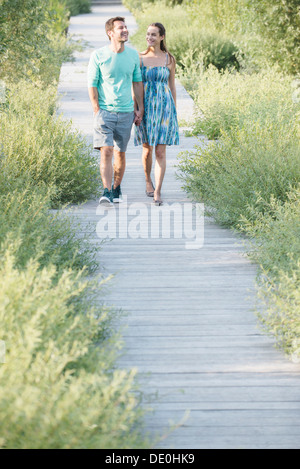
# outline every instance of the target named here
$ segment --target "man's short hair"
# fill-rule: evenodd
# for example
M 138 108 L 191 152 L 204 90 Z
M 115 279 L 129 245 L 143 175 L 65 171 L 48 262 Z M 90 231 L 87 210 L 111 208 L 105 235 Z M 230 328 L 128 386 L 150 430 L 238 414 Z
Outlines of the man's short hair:
M 118 21 L 124 22 L 125 24 L 125 19 L 126 18 L 117 16 L 117 17 L 112 18 L 107 21 L 105 25 L 106 34 L 107 34 L 110 40 L 111 40 L 110 35 L 109 37 L 108 32 L 113 30 L 114 28 L 114 23 Z

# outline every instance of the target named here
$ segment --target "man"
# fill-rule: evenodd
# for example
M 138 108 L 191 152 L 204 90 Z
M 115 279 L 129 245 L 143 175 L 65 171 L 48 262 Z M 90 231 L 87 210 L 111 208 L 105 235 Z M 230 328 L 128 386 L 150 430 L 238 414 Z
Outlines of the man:
M 91 56 L 88 69 L 88 78 L 89 96 L 94 110 L 94 148 L 101 150 L 100 172 L 105 192 L 98 203 L 108 205 L 122 201 L 121 183 L 125 172 L 126 163 L 125 154 L 130 137 L 133 123 L 140 125 L 144 113 L 143 88 L 139 56 L 135 50 L 125 46 L 129 33 L 123 17 L 116 17 L 107 21 L 105 28 L 110 41 L 109 45 L 95 51 Z M 132 93 L 132 87 L 138 106 L 138 110 L 134 112 L 134 105 Z M 114 157 L 114 166 L 111 165 Z M 114 184 L 111 183 L 114 175 Z

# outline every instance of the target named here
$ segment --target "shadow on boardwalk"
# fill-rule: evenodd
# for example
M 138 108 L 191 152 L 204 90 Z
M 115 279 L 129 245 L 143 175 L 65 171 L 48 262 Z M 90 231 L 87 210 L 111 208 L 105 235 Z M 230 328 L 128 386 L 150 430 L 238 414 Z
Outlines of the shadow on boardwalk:
M 210 220 L 205 220 L 204 245 L 200 250 L 187 250 L 183 239 L 173 237 L 178 227 L 174 226 L 169 239 L 155 238 L 135 239 L 131 236 L 115 239 L 100 249 L 99 256 L 107 272 L 116 274 L 107 296 L 107 303 L 129 312 L 124 321 L 125 350 L 119 366 L 139 369 L 139 377 L 146 394 L 158 396 L 146 420 L 147 431 L 162 434 L 171 422 L 178 423 L 189 411 L 189 416 L 182 425 L 157 444 L 161 448 L 300 448 L 300 367 L 290 362 L 274 348 L 273 340 L 260 332 L 254 312 L 255 302 L 254 287 L 256 268 L 244 255 L 242 242 L 231 231 L 221 228 Z M 90 48 L 76 55 L 76 62 L 63 65 L 60 79 L 61 109 L 66 118 L 72 118 L 75 126 L 91 140 L 92 114 L 86 87 L 86 69 L 91 51 L 107 43 L 104 33 L 104 22 L 110 17 L 121 14 L 125 17 L 130 30 L 136 27 L 134 20 L 124 6 L 93 6 L 93 13 L 72 18 L 69 32 L 90 42 Z M 149 199 L 146 200 L 140 148 L 134 148 L 132 140 L 127 155 L 127 169 L 122 189 L 129 202 L 116 209 L 121 217 L 136 202 L 141 202 L 145 208 L 143 224 L 151 211 Z M 175 176 L 176 157 L 180 151 L 192 149 L 197 140 L 184 137 L 181 131 L 181 146 L 168 149 L 168 168 L 164 188 L 165 211 L 175 202 L 183 206 L 189 203 Z M 95 228 L 93 243 L 101 244 L 97 231 L 100 219 L 96 201 L 90 201 L 76 211 L 82 222 L 92 222 Z M 187 119 L 193 115 L 193 102 L 178 83 L 178 98 L 179 118 Z

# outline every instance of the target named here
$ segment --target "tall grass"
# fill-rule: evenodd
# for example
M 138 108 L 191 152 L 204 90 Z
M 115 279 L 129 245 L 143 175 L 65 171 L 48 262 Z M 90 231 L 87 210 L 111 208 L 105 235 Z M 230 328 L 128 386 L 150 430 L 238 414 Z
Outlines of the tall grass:
M 262 305 L 259 310 L 259 317 L 267 331 L 272 331 L 281 347 L 293 358 L 298 360 L 300 355 L 300 238 L 300 185 L 288 194 L 287 200 L 283 203 L 273 197 L 265 210 L 265 214 L 256 214 L 250 220 L 242 216 L 241 223 L 241 229 L 254 241 L 251 253 L 251 257 L 262 266 L 262 274 L 259 281 L 260 285 L 259 296 Z
M 49 87 L 45 92 L 38 86 L 21 81 L 18 85 L 11 85 L 9 93 L 9 109 L 1 115 L 0 139 L 5 142 L 3 149 L 3 154 L 0 164 L 4 172 L 10 172 L 11 177 L 17 178 L 26 176 L 36 186 L 42 187 L 46 185 L 54 189 L 51 197 L 54 206 L 60 203 L 81 202 L 98 194 L 100 186 L 99 171 L 91 150 L 84 138 L 72 130 L 70 123 L 57 116 L 54 112 L 56 105 L 56 87 Z
M 232 73 L 226 70 L 221 75 L 216 68 L 211 66 L 207 69 L 200 68 L 192 62 L 180 75 L 181 81 L 194 99 L 199 117 L 195 119 L 193 133 L 206 135 L 209 139 L 218 139 L 223 132 L 227 132 L 234 128 L 238 129 L 245 128 L 255 121 L 263 126 L 266 121 L 288 123 L 294 119 L 298 109 L 292 99 L 292 88 L 293 78 L 281 72 L 276 68 L 270 68 L 258 73 Z
M 8 248 L 3 259 L 0 270 L 0 327 L 2 340 L 6 343 L 5 364 L 0 365 L 0 447 L 20 449 L 76 449 L 131 448 L 144 446 L 139 435 L 139 413 L 136 408 L 137 402 L 132 390 L 134 386 L 134 372 L 114 369 L 118 340 L 114 338 L 112 348 L 107 338 L 107 315 L 105 310 L 90 306 L 90 286 L 78 273 L 65 271 L 55 283 L 56 269 L 50 265 L 41 270 L 39 264 L 33 258 L 22 272 L 16 268 L 13 256 Z
M 135 35 L 131 38 L 138 50 L 142 51 L 146 49 L 146 32 L 149 25 L 154 22 L 160 22 L 164 24 L 167 33 L 166 38 L 168 47 L 177 60 L 178 68 L 184 68 L 185 59 L 187 54 L 192 54 L 195 61 L 200 55 L 206 67 L 211 64 L 219 69 L 234 68 L 239 69 L 240 65 L 239 60 L 239 48 L 224 34 L 206 29 L 204 24 L 200 27 L 191 19 L 187 10 L 180 5 L 171 6 L 168 2 L 160 1 L 149 3 L 144 2 L 138 5 L 130 0 L 124 3 L 131 8 L 136 16 L 139 28 Z

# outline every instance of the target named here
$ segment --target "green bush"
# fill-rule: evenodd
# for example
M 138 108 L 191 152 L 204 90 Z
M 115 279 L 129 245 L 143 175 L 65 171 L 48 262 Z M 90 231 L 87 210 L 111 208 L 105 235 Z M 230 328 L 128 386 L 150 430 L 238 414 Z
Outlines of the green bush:
M 272 196 L 270 203 L 266 206 L 265 201 L 259 198 L 256 203 L 249 218 L 241 217 L 240 229 L 246 233 L 250 239 L 254 240 L 251 251 L 251 257 L 264 268 L 263 270 L 274 277 L 278 276 L 282 271 L 286 272 L 290 275 L 297 268 L 300 257 L 300 185 L 287 194 L 287 199 L 284 203 Z
M 297 185 L 300 180 L 300 165 L 299 124 L 295 122 L 289 126 L 272 120 L 267 120 L 262 124 L 254 119 L 248 121 L 244 128 L 235 128 L 222 134 L 221 139 L 217 142 L 212 142 L 206 146 L 197 146 L 194 152 L 182 154 L 179 166 L 185 187 L 195 198 L 205 202 L 213 216 L 221 223 L 228 226 L 238 226 L 241 215 L 250 216 L 259 196 L 268 204 L 273 196 L 284 202 L 291 187 Z M 260 212 L 264 210 L 263 205 L 256 209 Z
M 260 282 L 259 297 L 261 305 L 258 311 L 258 316 L 267 331 L 276 337 L 278 346 L 282 349 L 294 360 L 299 364 L 300 351 L 300 263 L 299 260 L 296 266 L 291 272 L 280 271 L 276 278 L 265 275 Z
M 46 85 L 58 80 L 60 64 L 70 56 L 74 48 L 63 33 L 67 26 L 67 11 L 64 5 L 56 0 L 51 0 L 50 5 L 48 0 L 1 0 L 0 17 L 0 77 L 10 82 L 16 82 L 25 78 L 32 81 L 41 80 Z
M 214 30 L 225 33 L 233 42 L 237 42 L 239 48 L 246 52 L 247 62 L 257 66 L 262 69 L 267 65 L 278 64 L 283 71 L 294 74 L 300 73 L 300 37 L 299 33 L 300 23 L 300 9 L 299 0 L 188 0 L 187 7 L 190 17 L 201 29 L 204 23 L 208 30 Z
M 300 7 L 299 0 L 272 0 L 272 3 L 268 0 L 252 0 L 252 8 L 256 13 L 254 25 L 261 38 L 259 46 L 263 52 L 263 58 L 267 59 L 272 63 L 279 64 L 282 69 L 287 72 L 295 75 L 300 73 Z
M 282 203 L 273 197 L 264 214 L 255 212 L 249 220 L 242 216 L 240 228 L 254 241 L 250 253 L 251 258 L 262 266 L 262 271 L 259 281 L 259 292 L 260 304 L 258 309 L 260 318 L 267 331 L 272 333 L 277 339 L 278 345 L 295 358 L 299 359 L 300 355 L 300 244 L 300 186 L 288 194 L 287 202 Z M 257 205 L 264 204 L 263 200 L 258 200 Z
M 1 172 L 10 173 L 11 178 L 28 177 L 34 186 L 46 186 L 54 189 L 51 194 L 53 205 L 61 203 L 80 202 L 93 197 L 98 194 L 100 186 L 99 170 L 90 148 L 84 138 L 71 129 L 71 123 L 64 120 L 53 113 L 56 106 L 56 89 L 52 87 L 42 91 L 40 87 L 20 81 L 19 85 L 10 86 L 9 101 L 9 110 L 1 114 L 0 141 L 6 142 L 2 150 L 3 154 L 0 162 Z
M 16 244 L 14 253 L 16 265 L 21 269 L 25 268 L 30 259 L 34 258 L 38 260 L 41 266 L 47 266 L 49 263 L 55 265 L 58 272 L 71 268 L 77 270 L 85 268 L 91 272 L 99 266 L 94 261 L 96 249 L 91 247 L 88 237 L 80 238 L 75 234 L 81 229 L 78 221 L 67 212 L 50 213 L 50 195 L 43 191 L 35 189 L 30 185 L 26 189 L 26 182 L 23 180 L 19 188 L 12 189 L 8 192 L 0 195 L 1 210 L 0 215 L 0 257 L 4 256 L 7 245 L 11 244 L 18 240 L 22 240 Z
M 140 51 L 145 50 L 146 46 L 146 32 L 149 25 L 154 22 L 159 22 L 163 23 L 166 29 L 166 37 L 169 50 L 176 58 L 179 68 L 184 68 L 186 55 L 188 53 L 193 55 L 193 61 L 198 61 L 199 55 L 202 59 L 205 67 L 211 64 L 215 65 L 219 70 L 229 68 L 239 68 L 239 49 L 226 35 L 215 31 L 208 31 L 203 24 L 201 28 L 191 20 L 187 11 L 181 5 L 171 6 L 161 1 L 150 5 L 144 3 L 138 7 L 131 4 L 139 25 L 139 29 L 132 39 L 135 45 Z
M 287 123 L 295 118 L 299 108 L 292 100 L 292 78 L 274 69 L 270 69 L 257 73 L 250 74 L 240 73 L 231 74 L 228 70 L 220 74 L 215 67 L 210 67 L 206 70 L 191 66 L 186 73 L 182 74 L 181 80 L 194 98 L 199 117 L 195 119 L 193 134 L 204 134 L 210 139 L 219 138 L 224 131 L 228 131 L 233 128 L 242 128 L 247 126 L 249 121 L 263 122 L 267 120 L 281 121 L 285 120 Z
M 89 0 L 63 0 L 66 5 L 67 8 L 70 12 L 71 16 L 74 16 L 85 13 L 89 13 L 91 10 L 91 1 Z
M 107 337 L 107 315 L 103 309 L 90 308 L 90 286 L 78 273 L 66 272 L 54 283 L 56 272 L 54 267 L 49 266 L 41 270 L 39 264 L 32 259 L 22 273 L 15 268 L 13 257 L 8 249 L 0 267 L 0 322 L 1 338 L 6 344 L 5 364 L 0 365 L 0 447 L 10 449 L 79 449 L 130 448 L 143 447 L 144 443 L 138 435 L 139 414 L 136 408 L 137 402 L 132 390 L 134 386 L 134 372 L 113 370 L 118 342 L 114 339 L 112 347 Z

